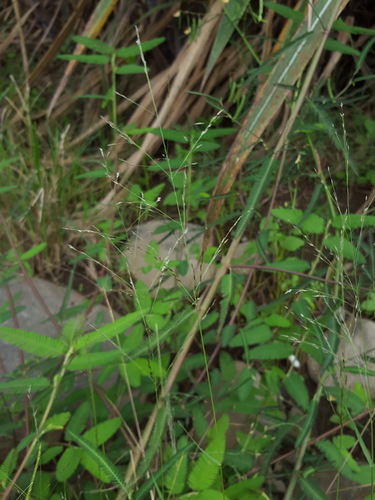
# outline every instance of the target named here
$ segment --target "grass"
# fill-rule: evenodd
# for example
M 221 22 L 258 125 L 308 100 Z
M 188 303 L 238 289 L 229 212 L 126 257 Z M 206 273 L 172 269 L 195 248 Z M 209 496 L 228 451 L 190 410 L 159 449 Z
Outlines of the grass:
M 0 461 L 0 482 L 4 498 L 213 498 L 246 499 L 339 498 L 345 490 L 366 487 L 367 498 L 372 498 L 373 471 L 372 392 L 371 352 L 361 360 L 356 350 L 354 364 L 340 356 L 340 341 L 353 342 L 347 316 L 359 319 L 373 316 L 373 177 L 362 145 L 373 137 L 373 122 L 364 104 L 371 85 L 367 44 L 374 30 L 339 24 L 340 2 L 324 0 L 304 11 L 274 4 L 256 13 L 243 1 L 237 13 L 234 2 L 213 4 L 204 12 L 164 11 L 165 17 L 145 18 L 143 31 L 125 32 L 120 44 L 116 39 L 123 26 L 122 16 L 114 15 L 98 38 L 101 24 L 78 31 L 86 37 L 69 37 L 62 50 L 55 39 L 46 56 L 59 49 L 56 67 L 62 75 L 61 59 L 70 63 L 52 92 L 43 92 L 41 85 L 27 85 L 28 45 L 20 36 L 24 68 L 8 83 L 3 80 L 6 124 L 1 139 L 1 223 L 4 229 L 0 281 L 6 286 L 20 271 L 72 282 L 120 313 L 120 318 L 84 334 L 75 320 L 59 326 L 61 333 L 51 340 L 35 332 L 19 332 L 11 300 L 0 309 L 1 318 L 13 317 L 14 327 L 0 327 L 0 338 L 34 356 L 0 381 L 3 403 L 0 426 L 6 445 Z M 158 69 L 169 48 L 161 37 L 173 14 L 191 33 L 170 64 Z M 132 236 L 150 220 L 162 221 L 164 226 L 147 241 Z M 137 274 L 130 268 L 127 251 L 145 246 L 144 262 Z M 195 282 L 189 287 L 181 283 L 191 264 L 189 253 L 199 262 L 194 269 Z M 201 245 L 190 246 L 192 221 L 201 227 Z M 352 69 L 345 80 L 337 69 L 339 57 Z M 85 373 L 83 388 L 73 388 L 70 381 Z M 312 359 L 319 374 L 314 383 L 310 377 Z M 146 284 L 150 271 L 158 277 L 150 289 Z M 347 384 L 348 371 L 360 376 L 355 383 Z M 19 16 L 15 9 L 14 26 L 23 33 Z M 324 486 L 320 473 L 329 470 L 329 484 Z M 335 34 L 349 34 L 340 45 Z M 168 276 L 177 286 L 165 288 Z M 172 242 L 165 252 L 163 242 Z

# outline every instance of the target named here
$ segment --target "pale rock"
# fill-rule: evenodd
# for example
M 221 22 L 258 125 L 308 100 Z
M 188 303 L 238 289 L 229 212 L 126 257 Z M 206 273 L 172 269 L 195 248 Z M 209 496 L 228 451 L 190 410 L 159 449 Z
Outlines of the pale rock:
M 152 296 L 156 296 L 158 288 L 170 289 L 181 285 L 190 291 L 201 283 L 213 278 L 216 266 L 216 258 L 223 255 L 218 251 L 210 262 L 201 264 L 199 260 L 204 236 L 204 227 L 198 224 L 188 223 L 183 230 L 169 228 L 172 222 L 166 219 L 148 221 L 137 226 L 129 232 L 130 236 L 124 251 L 129 271 L 135 280 L 140 280 L 147 286 Z M 234 263 L 247 263 L 251 257 L 247 256 L 242 259 L 249 242 L 240 242 L 234 256 Z M 248 269 L 235 268 L 233 272 L 248 274 Z M 185 268 L 181 273 L 182 262 L 186 263 Z
M 59 333 L 49 318 L 35 294 L 25 279 L 18 277 L 8 284 L 15 308 L 24 308 L 17 313 L 18 328 L 20 329 L 34 332 L 52 337 L 58 337 Z M 46 305 L 52 315 L 57 315 L 63 306 L 67 289 L 43 279 L 33 277 L 32 280 Z M 20 361 L 18 348 L 0 339 L 0 375 L 11 371 L 19 366 Z M 91 331 L 100 326 L 112 322 L 112 316 L 108 308 L 102 305 L 94 305 L 85 322 L 85 331 Z M 6 287 L 1 287 L 0 292 L 0 322 L 0 327 L 14 327 Z M 71 289 L 64 311 L 69 314 L 69 309 L 81 305 L 86 299 L 82 295 Z M 114 318 L 116 319 L 120 316 L 114 312 Z M 60 324 L 65 323 L 58 320 Z
M 366 359 L 366 355 L 375 359 L 375 322 L 370 320 L 358 318 L 353 321 L 342 328 L 340 335 L 340 341 L 338 349 L 333 362 L 336 376 L 341 386 L 349 390 L 352 390 L 354 384 L 358 382 L 368 391 L 372 398 L 375 398 L 375 377 L 366 374 L 367 370 L 375 371 L 375 364 Z M 317 383 L 320 375 L 320 366 L 314 359 L 309 358 L 307 362 L 308 370 L 311 377 Z M 333 378 L 330 374 L 325 380 L 324 385 L 327 387 L 336 385 Z M 358 374 L 350 373 L 342 370 L 345 367 L 355 367 L 362 371 Z

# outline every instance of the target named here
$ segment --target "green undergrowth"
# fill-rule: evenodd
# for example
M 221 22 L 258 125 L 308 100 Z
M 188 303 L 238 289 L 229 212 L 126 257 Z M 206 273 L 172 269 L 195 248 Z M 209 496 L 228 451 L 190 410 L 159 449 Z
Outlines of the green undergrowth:
M 81 95 L 82 100 L 98 99 L 109 114 L 108 137 L 95 136 L 86 151 L 73 150 L 69 168 L 64 164 L 61 143 L 64 132 L 56 123 L 41 140 L 32 112 L 39 102 L 25 103 L 27 140 L 15 131 L 1 136 L 1 222 L 6 236 L 1 243 L 0 286 L 9 285 L 20 272 L 32 276 L 36 269 L 55 269 L 62 255 L 70 289 L 91 264 L 97 277 L 89 277 L 98 302 L 103 301 L 119 313 L 111 323 L 87 323 L 88 303 L 69 308 L 66 300 L 57 319 L 62 330 L 51 337 L 9 326 L 14 314 L 11 299 L 0 305 L 0 309 L 0 339 L 26 354 L 24 362 L 1 378 L 0 432 L 2 444 L 0 460 L 0 487 L 6 498 L 59 499 L 166 499 L 233 500 L 341 498 L 347 489 L 365 488 L 367 498 L 373 498 L 373 379 L 375 372 L 373 352 L 354 348 L 351 325 L 374 318 L 374 211 L 364 198 L 374 187 L 373 156 L 374 120 L 361 110 L 362 100 L 347 90 L 336 97 L 330 81 L 325 92 L 316 87 L 298 103 L 303 76 L 287 98 L 287 108 L 301 107 L 281 147 L 276 141 L 278 122 L 270 123 L 266 141 L 260 140 L 227 194 L 222 195 L 224 205 L 213 224 L 213 238 L 201 256 L 201 246 L 189 240 L 189 223 L 198 224 L 204 234 L 210 202 L 222 196 L 213 194 L 221 167 L 251 102 L 244 93 L 236 93 L 246 78 L 228 86 L 229 105 L 205 95 L 212 113 L 191 124 L 167 127 L 139 127 L 134 123 L 122 123 L 117 111 L 119 100 L 116 85 L 118 75 L 149 74 L 146 55 L 164 41 L 159 38 L 118 49 L 98 40 L 76 37 L 72 41 L 82 43 L 92 52 L 82 57 L 60 54 L 59 59 L 111 68 L 105 94 Z M 137 174 L 123 182 L 111 153 L 116 141 L 126 140 L 130 150 L 140 150 L 147 133 L 161 139 L 159 152 L 144 157 Z M 137 271 L 130 269 L 126 254 L 139 227 L 149 220 L 164 221 L 146 244 L 144 263 Z M 188 252 L 178 257 L 163 254 L 162 242 L 173 234 Z M 101 218 L 97 204 L 113 188 L 112 216 Z M 265 1 L 276 13 L 298 25 L 302 14 Z M 266 63 L 249 72 L 247 79 L 263 78 L 271 73 Z M 195 265 L 195 281 L 187 288 L 182 280 Z M 365 58 L 358 51 L 352 84 Z M 352 346 L 351 357 L 341 355 L 340 342 Z M 152 287 L 145 285 L 147 275 L 155 271 L 157 278 Z M 327 42 L 326 50 L 344 51 L 344 47 Z M 310 360 L 314 361 L 318 375 L 313 378 Z M 328 474 L 331 486 L 323 484 L 322 474 Z M 225 40 L 229 26 L 220 26 Z M 24 189 L 20 190 L 17 178 L 23 178 Z M 348 375 L 358 375 L 354 382 L 346 380 Z M 281 51 L 291 48 L 287 38 Z M 241 252 L 234 255 L 235 247 L 241 243 Z M 234 24 L 241 35 L 243 26 Z M 207 65 L 214 64 L 214 52 Z M 175 286 L 167 287 L 168 278 Z

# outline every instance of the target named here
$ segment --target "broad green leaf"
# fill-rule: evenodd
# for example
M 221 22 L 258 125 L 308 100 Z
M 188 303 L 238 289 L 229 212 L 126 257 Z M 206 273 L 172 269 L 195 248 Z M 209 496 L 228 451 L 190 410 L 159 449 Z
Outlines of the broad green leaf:
M 286 343 L 278 341 L 274 341 L 267 344 L 264 344 L 251 349 L 246 353 L 246 359 L 250 360 L 251 359 L 267 360 L 268 359 L 283 359 L 293 354 L 294 350 L 292 346 Z
M 96 279 L 98 287 L 107 292 L 111 291 L 112 289 L 112 281 L 110 276 L 108 275 L 104 275 L 106 276 L 99 277 Z
M 164 36 L 159 38 L 157 38 L 147 41 L 141 42 L 141 44 L 135 44 L 128 47 L 123 48 L 115 50 L 117 56 L 125 59 L 138 56 L 143 52 L 149 51 L 163 43 L 165 40 Z
M 306 219 L 302 222 L 301 227 L 302 231 L 308 234 L 323 234 L 326 223 L 323 218 L 315 214 L 309 214 Z
M 141 345 L 142 343 L 144 332 L 144 325 L 141 323 L 137 323 L 132 329 L 129 334 L 125 339 L 122 344 L 122 350 L 126 352 L 133 350 Z
M 79 43 L 83 45 L 89 49 L 101 54 L 111 55 L 116 51 L 112 46 L 101 41 L 96 39 L 84 36 L 76 35 L 72 37 L 73 42 Z
M 71 371 L 84 370 L 88 370 L 96 367 L 119 362 L 123 355 L 121 350 L 113 350 L 111 351 L 89 353 L 75 356 L 72 360 L 67 366 L 67 369 Z
M 21 260 L 24 261 L 29 259 L 35 256 L 45 249 L 47 245 L 46 241 L 30 249 L 24 253 L 20 256 Z
M 140 65 L 132 64 L 126 64 L 128 65 L 123 65 L 116 68 L 115 73 L 119 75 L 141 74 L 145 72 L 145 67 Z
M 98 424 L 84 433 L 82 437 L 89 443 L 96 447 L 100 446 L 113 436 L 119 428 L 121 424 L 121 419 L 117 417 L 105 421 Z
M 361 303 L 361 306 L 363 310 L 370 312 L 374 312 L 375 310 L 375 293 L 370 292 L 368 295 L 366 300 Z
M 143 316 L 143 311 L 135 311 L 137 312 L 130 313 L 107 325 L 101 327 L 94 331 L 82 336 L 74 341 L 74 346 L 76 350 L 80 349 L 84 347 L 88 347 L 112 338 L 120 334 L 125 332 L 128 328 L 132 326 L 140 320 Z M 0 338 L 1 336 L 1 328 L 0 330 Z
M 64 435 L 65 440 L 69 441 L 68 431 L 72 431 L 75 434 L 80 434 L 85 428 L 88 419 L 91 413 L 91 409 L 90 405 L 88 401 L 84 401 L 77 409 L 71 418 L 65 430 L 65 437 Z
M 63 60 L 70 61 L 74 61 L 84 63 L 101 65 L 106 64 L 110 62 L 110 57 L 106 55 L 96 55 L 76 54 L 66 54 L 62 55 L 58 55 L 57 58 Z
M 150 294 L 147 286 L 142 281 L 138 280 L 135 284 L 134 291 L 134 305 L 138 311 L 145 311 L 149 312 L 151 308 L 152 303 Z
M 358 251 L 354 245 L 345 238 L 340 236 L 333 236 L 324 239 L 323 242 L 324 246 L 330 250 L 336 255 L 340 258 L 342 257 L 351 261 L 357 260 L 361 264 L 365 264 L 365 259 L 363 255 Z
M 70 431 L 69 432 L 69 437 L 78 443 L 81 448 L 84 452 L 82 457 L 81 462 L 86 468 L 91 468 L 88 461 L 86 461 L 85 456 L 89 457 L 98 467 L 99 471 L 103 473 L 99 479 L 103 480 L 103 476 L 107 482 L 111 482 L 118 485 L 123 492 L 127 494 L 127 490 L 125 485 L 123 482 L 120 471 L 117 468 L 112 462 L 90 443 L 86 440 Z M 90 470 L 88 471 L 92 473 L 94 471 Z
M 47 419 L 43 427 L 43 431 L 48 432 L 54 430 L 56 430 L 63 429 L 69 420 L 71 416 L 70 412 L 61 412 L 63 413 L 56 414 Z
M 241 329 L 239 334 L 232 338 L 228 345 L 231 347 L 241 347 L 241 346 L 258 344 L 266 342 L 272 337 L 272 333 L 268 325 L 261 324 L 257 324 L 255 327 L 250 325 Z
M 126 363 L 127 378 L 129 378 L 129 382 L 131 386 L 135 387 L 139 387 L 141 383 L 141 377 L 147 377 L 153 380 L 157 377 L 164 377 L 167 371 L 161 366 L 160 366 L 158 361 L 147 359 L 142 358 L 138 358 Z M 122 366 L 119 373 L 123 374 L 122 370 Z
M 0 382 L 0 393 L 17 394 L 26 394 L 30 392 L 34 392 L 42 390 L 51 387 L 51 383 L 50 380 L 44 377 L 38 378 L 31 378 L 14 380 L 10 380 L 6 382 Z
M 295 251 L 297 250 L 305 244 L 304 240 L 298 237 L 292 236 L 283 236 L 280 240 L 280 246 L 285 249 L 289 251 Z
M 343 54 L 351 55 L 357 57 L 361 55 L 360 51 L 359 51 L 340 42 L 331 38 L 328 38 L 325 44 L 325 50 L 331 51 L 334 52 L 339 52 Z
M 68 447 L 63 453 L 57 463 L 56 468 L 56 479 L 61 482 L 63 482 L 70 478 L 74 473 L 79 464 L 82 457 L 82 450 L 74 447 Z
M 274 217 L 278 218 L 283 221 L 293 225 L 298 225 L 299 221 L 301 220 L 303 216 L 303 212 L 301 210 L 297 209 L 280 208 L 276 208 L 271 210 L 271 212 Z
M 332 221 L 332 226 L 337 229 L 345 229 L 349 230 L 354 229 L 365 227 L 375 227 L 375 216 L 370 215 L 358 214 L 349 214 L 345 215 L 339 215 L 334 217 Z
M 54 357 L 67 353 L 68 347 L 63 340 L 51 338 L 37 333 L 9 327 L 0 327 L 0 338 L 13 345 L 18 347 L 27 353 L 42 357 Z
M 41 459 L 41 464 L 46 464 L 50 462 L 52 460 L 64 450 L 63 446 L 57 445 L 59 446 L 54 446 L 49 448 L 42 454 Z
M 283 383 L 286 389 L 289 394 L 294 400 L 302 409 L 307 411 L 309 407 L 310 403 L 309 395 L 305 385 L 304 380 L 302 376 L 295 372 L 291 372 L 289 375 L 284 378 Z
M 303 272 L 309 269 L 311 267 L 310 266 L 309 262 L 294 257 L 290 257 L 281 261 L 274 262 L 270 264 L 270 267 L 276 268 L 281 270 L 299 272 Z
M 278 314 L 271 314 L 263 319 L 264 323 L 271 327 L 276 327 L 285 328 L 290 326 L 291 324 L 290 320 L 283 316 Z
M 206 490 L 212 486 L 220 470 L 224 455 L 225 449 L 225 436 L 229 423 L 229 418 L 227 415 L 223 415 L 217 423 L 212 428 L 209 433 L 210 440 L 205 451 L 202 451 L 198 459 L 194 464 L 188 478 L 188 483 L 191 489 L 199 491 Z

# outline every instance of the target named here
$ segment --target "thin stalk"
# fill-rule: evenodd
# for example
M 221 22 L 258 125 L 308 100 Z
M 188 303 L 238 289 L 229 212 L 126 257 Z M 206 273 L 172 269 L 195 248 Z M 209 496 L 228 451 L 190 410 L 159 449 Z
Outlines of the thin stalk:
M 71 347 L 65 355 L 63 363 L 60 372 L 55 375 L 53 379 L 53 388 L 43 415 L 39 425 L 39 428 L 36 436 L 31 443 L 26 453 L 13 478 L 8 486 L 3 493 L 2 500 L 7 500 L 15 484 L 23 470 L 27 462 L 37 443 L 38 443 L 43 431 L 43 427 L 46 422 L 48 418 L 53 404 L 55 400 L 58 389 L 62 379 L 66 371 L 66 367 L 70 360 L 70 358 L 74 351 L 73 347 Z

